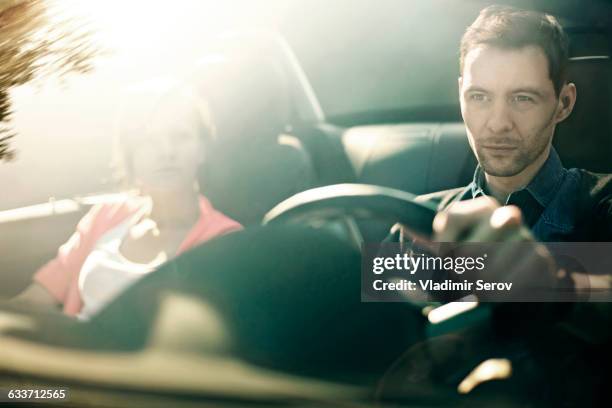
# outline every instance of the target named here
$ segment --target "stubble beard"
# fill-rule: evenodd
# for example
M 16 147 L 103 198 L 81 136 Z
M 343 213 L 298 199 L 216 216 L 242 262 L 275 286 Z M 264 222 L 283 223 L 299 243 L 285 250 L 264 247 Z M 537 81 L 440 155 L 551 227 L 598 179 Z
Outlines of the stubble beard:
M 478 161 L 483 170 L 489 175 L 497 177 L 512 177 L 518 175 L 545 153 L 552 141 L 552 136 L 555 128 L 549 129 L 553 124 L 553 118 L 551 118 L 544 127 L 540 128 L 533 137 L 528 139 L 534 142 L 528 146 L 520 144 L 515 151 L 500 159 L 491 154 L 481 147 L 476 146 L 476 153 Z

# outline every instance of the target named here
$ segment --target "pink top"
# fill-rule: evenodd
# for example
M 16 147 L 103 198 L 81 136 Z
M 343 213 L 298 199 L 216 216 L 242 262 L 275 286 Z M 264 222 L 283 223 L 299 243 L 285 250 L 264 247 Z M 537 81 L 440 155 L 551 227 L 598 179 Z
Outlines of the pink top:
M 33 280 L 47 289 L 59 302 L 63 303 L 63 310 L 65 314 L 73 316 L 78 314 L 83 306 L 78 285 L 80 271 L 86 259 L 100 237 L 106 232 L 118 225 L 128 217 L 136 212 L 142 204 L 132 199 L 116 203 L 95 205 L 79 222 L 75 232 L 66 243 L 59 247 L 57 256 L 42 267 L 35 273 Z M 200 195 L 199 202 L 201 214 L 198 220 L 179 247 L 177 255 L 203 242 L 220 235 L 242 229 L 239 223 L 216 210 L 206 198 Z

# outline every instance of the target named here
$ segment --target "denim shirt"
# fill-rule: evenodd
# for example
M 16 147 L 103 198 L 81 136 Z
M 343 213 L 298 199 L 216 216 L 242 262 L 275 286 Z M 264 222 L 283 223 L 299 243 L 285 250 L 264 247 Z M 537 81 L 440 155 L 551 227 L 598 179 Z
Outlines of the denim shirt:
M 581 174 L 578 169 L 565 169 L 555 149 L 551 148 L 549 156 L 538 172 L 528 185 L 522 189 L 511 193 L 508 197 L 505 205 L 515 205 L 521 209 L 524 221 L 531 230 L 537 240 L 542 242 L 567 241 L 572 235 L 576 227 L 576 202 L 575 198 L 579 191 Z M 473 180 L 457 199 L 461 200 L 471 199 L 488 194 L 483 169 L 478 165 L 474 174 Z

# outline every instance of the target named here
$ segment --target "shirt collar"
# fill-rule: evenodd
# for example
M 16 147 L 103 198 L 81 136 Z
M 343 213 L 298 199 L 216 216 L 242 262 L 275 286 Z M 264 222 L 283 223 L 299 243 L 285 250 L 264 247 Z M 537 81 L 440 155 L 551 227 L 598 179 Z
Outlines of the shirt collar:
M 539 204 L 545 207 L 552 201 L 559 185 L 563 179 L 567 171 L 563 166 L 559 157 L 555 149 L 551 148 L 548 158 L 534 177 L 524 189 L 528 191 L 535 199 Z M 469 186 L 469 190 L 473 198 L 488 194 L 484 172 L 479 164 L 476 168 L 473 179 Z
M 473 199 L 480 196 L 487 195 L 486 190 L 486 185 L 483 168 L 478 164 L 475 170 L 474 174 L 473 179 L 469 186 L 469 189 Z
M 532 180 L 527 186 L 526 189 L 542 206 L 546 207 L 553 199 L 558 189 L 559 184 L 564 178 L 567 171 L 563 166 L 559 157 L 555 149 L 551 148 L 549 156 L 541 168 Z

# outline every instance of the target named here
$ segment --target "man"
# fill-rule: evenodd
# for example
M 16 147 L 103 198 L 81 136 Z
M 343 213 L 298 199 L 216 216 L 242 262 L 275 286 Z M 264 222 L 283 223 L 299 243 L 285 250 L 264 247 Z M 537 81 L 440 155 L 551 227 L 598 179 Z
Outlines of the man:
M 461 110 L 470 145 L 478 161 L 473 181 L 466 187 L 430 194 L 422 198 L 438 202 L 440 212 L 434 220 L 434 240 L 443 242 L 466 241 L 612 241 L 612 176 L 595 174 L 581 169 L 565 169 L 551 144 L 556 126 L 571 114 L 577 95 L 576 85 L 567 81 L 568 39 L 558 21 L 550 15 L 500 6 L 491 6 L 484 9 L 462 37 L 460 49 L 460 76 L 458 80 Z M 553 261 L 549 253 L 535 244 L 531 253 L 520 253 L 522 263 L 507 263 L 507 257 L 493 256 L 488 265 L 503 265 L 510 275 L 517 268 L 532 270 L 529 266 Z M 591 287 L 595 280 L 576 279 L 573 274 L 576 290 Z M 558 275 L 556 268 L 549 268 L 550 280 L 569 279 L 564 275 Z M 609 285 L 605 279 L 597 285 Z
M 422 196 L 437 203 L 439 212 L 433 222 L 434 242 L 507 242 L 535 242 L 509 257 L 507 253 L 489 253 L 488 266 L 509 276 L 525 278 L 534 279 L 533 270 L 547 276 L 547 287 L 570 285 L 579 294 L 593 287 L 610 288 L 610 276 L 597 278 L 561 270 L 559 264 L 540 242 L 567 241 L 612 241 L 612 176 L 595 174 L 581 169 L 565 169 L 551 144 L 556 126 L 571 114 L 577 95 L 576 85 L 567 81 L 568 40 L 558 21 L 550 15 L 507 7 L 492 6 L 483 9 L 461 39 L 459 90 L 461 111 L 470 145 L 478 161 L 473 180 L 468 186 Z M 498 388 L 498 392 L 505 388 L 509 395 L 525 392 L 525 399 L 541 398 L 549 402 L 554 398 L 566 404 L 576 398 L 572 390 L 580 390 L 581 406 L 602 398 L 596 391 L 610 378 L 605 361 L 610 358 L 611 318 L 609 303 L 509 303 L 492 306 L 490 321 L 474 328 L 465 328 L 457 334 L 435 338 L 407 354 L 406 360 L 432 361 L 431 379 L 461 378 L 474 367 L 475 362 L 506 355 L 513 363 L 513 378 Z M 435 350 L 445 350 L 442 356 Z

